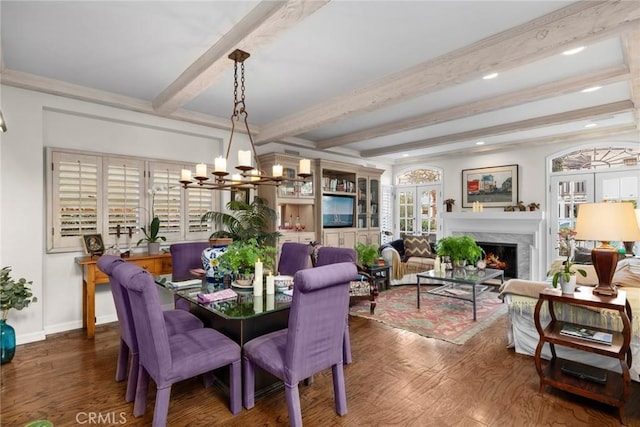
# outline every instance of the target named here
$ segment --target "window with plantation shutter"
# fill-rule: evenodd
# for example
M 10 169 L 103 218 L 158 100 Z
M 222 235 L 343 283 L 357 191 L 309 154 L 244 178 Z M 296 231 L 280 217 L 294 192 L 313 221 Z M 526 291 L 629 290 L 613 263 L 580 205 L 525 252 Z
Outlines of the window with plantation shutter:
M 381 222 L 381 230 L 382 234 L 381 239 L 381 243 L 385 243 L 389 242 L 393 240 L 393 225 L 392 221 L 393 213 L 393 191 L 392 187 L 388 186 L 382 186 L 382 193 L 381 216 L 380 214 Z
M 200 219 L 207 211 L 215 210 L 214 197 L 215 192 L 202 189 L 190 189 L 187 191 L 182 190 L 187 199 L 186 201 L 187 205 L 186 209 L 187 215 L 187 235 L 188 239 L 205 240 L 209 237 L 212 232 L 212 226 L 210 222 L 201 223 Z
M 183 233 L 182 220 L 182 198 L 183 191 L 178 182 L 180 178 L 182 166 L 178 164 L 151 162 L 149 166 L 149 188 L 148 192 L 150 201 L 149 207 L 150 217 L 157 216 L 160 220 L 160 230 L 159 235 L 163 236 L 169 241 L 178 241 Z
M 106 199 L 107 215 L 104 230 L 108 230 L 109 241 L 117 241 L 119 247 L 126 243 L 129 232 L 134 233 L 141 225 L 141 218 L 146 218 L 141 208 L 143 199 L 142 195 L 144 182 L 144 162 L 140 160 L 123 158 L 105 158 L 105 165 Z M 122 238 L 118 239 L 118 230 Z
M 50 198 L 50 232 L 48 242 L 49 248 L 82 248 L 81 235 L 100 233 L 100 214 L 102 207 L 99 179 L 101 172 L 101 158 L 97 156 L 56 152 L 51 155 L 50 171 L 52 175 Z

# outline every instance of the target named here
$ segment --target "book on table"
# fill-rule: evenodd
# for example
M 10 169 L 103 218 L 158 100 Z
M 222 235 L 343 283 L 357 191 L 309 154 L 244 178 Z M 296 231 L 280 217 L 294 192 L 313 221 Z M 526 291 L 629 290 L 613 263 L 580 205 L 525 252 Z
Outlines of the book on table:
M 569 324 L 565 324 L 560 332 L 561 335 L 569 336 L 604 344 L 611 345 L 613 336 L 611 333 L 604 332 L 593 330 L 583 327 Z

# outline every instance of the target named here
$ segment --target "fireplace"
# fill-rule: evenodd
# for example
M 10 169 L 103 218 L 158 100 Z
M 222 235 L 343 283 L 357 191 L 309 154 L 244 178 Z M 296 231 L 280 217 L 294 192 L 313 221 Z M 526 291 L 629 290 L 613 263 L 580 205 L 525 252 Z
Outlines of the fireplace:
M 518 244 L 495 242 L 477 242 L 477 243 L 483 250 L 485 254 L 485 258 L 484 259 L 488 268 L 504 270 L 504 274 L 505 278 L 518 278 L 518 259 L 517 255 L 518 249 Z

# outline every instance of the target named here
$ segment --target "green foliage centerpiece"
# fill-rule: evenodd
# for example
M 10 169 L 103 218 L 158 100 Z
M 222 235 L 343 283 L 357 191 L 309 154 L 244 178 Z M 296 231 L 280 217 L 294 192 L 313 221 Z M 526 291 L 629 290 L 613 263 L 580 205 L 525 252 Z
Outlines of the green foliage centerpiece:
M 454 266 L 463 266 L 467 262 L 473 265 L 482 257 L 483 251 L 481 247 L 477 245 L 476 241 L 471 237 L 467 235 L 462 235 L 460 236 L 451 236 L 440 239 L 436 244 L 437 255 L 441 257 L 447 257 L 450 259 Z
M 258 243 L 257 239 L 252 238 L 245 241 L 234 240 L 234 242 L 228 246 L 226 250 L 218 259 L 218 268 L 227 272 L 232 273 L 243 280 L 251 280 L 255 267 L 255 263 L 259 260 L 263 263 L 265 268 L 273 271 L 277 251 L 275 247 L 267 245 L 262 245 Z

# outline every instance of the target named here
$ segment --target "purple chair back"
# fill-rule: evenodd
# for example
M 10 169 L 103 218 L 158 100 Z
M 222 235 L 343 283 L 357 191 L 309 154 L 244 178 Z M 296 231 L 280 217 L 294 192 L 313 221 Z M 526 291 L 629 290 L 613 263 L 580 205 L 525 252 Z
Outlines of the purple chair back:
M 285 359 L 284 379 L 287 384 L 296 383 L 336 364 L 343 364 L 343 337 L 349 302 L 349 283 L 358 272 L 353 263 L 345 262 L 303 270 L 296 273 L 294 277 L 294 292 L 289 317 L 286 354 Z
M 110 282 L 110 286 L 119 322 L 121 339 L 126 343 L 132 353 L 137 353 L 137 344 L 135 332 L 128 294 L 116 277 L 114 277 L 114 272 L 117 267 L 126 263 L 122 258 L 110 255 L 103 255 L 97 260 L 97 265 L 99 269 L 109 276 Z
M 318 249 L 317 263 L 316 264 L 317 267 L 332 264 L 344 262 L 349 262 L 356 263 L 358 259 L 356 249 L 349 248 L 327 247 L 323 246 Z
M 192 279 L 194 279 L 190 272 L 190 269 L 203 268 L 201 256 L 204 249 L 210 247 L 209 242 L 189 242 L 185 243 L 179 243 L 170 245 L 170 250 L 172 261 L 172 281 L 182 281 Z
M 312 245 L 293 242 L 286 242 L 282 245 L 277 272 L 281 275 L 288 275 L 293 276 L 298 271 L 312 267 L 311 260 L 311 256 L 313 249 Z
M 115 278 L 127 289 L 134 323 L 136 329 L 140 363 L 157 382 L 161 377 L 162 367 L 171 366 L 172 362 L 168 336 L 157 287 L 151 274 L 132 263 L 125 263 L 114 272 Z

